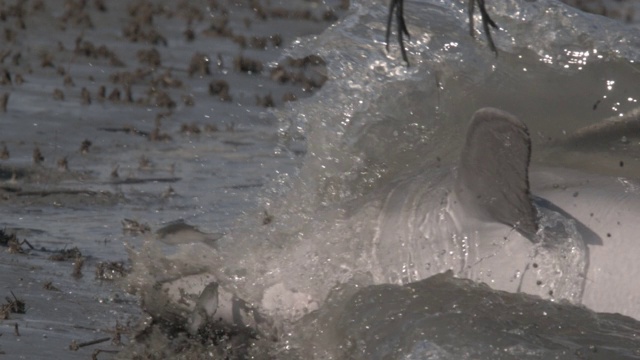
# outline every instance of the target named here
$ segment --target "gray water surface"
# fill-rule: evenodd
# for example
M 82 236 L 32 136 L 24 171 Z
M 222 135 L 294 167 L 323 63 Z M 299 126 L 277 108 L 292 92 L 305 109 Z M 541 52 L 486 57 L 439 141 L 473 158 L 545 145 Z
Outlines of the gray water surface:
M 0 86 L 0 94 L 9 93 L 6 111 L 0 114 L 0 147 L 5 144 L 11 155 L 0 163 L 1 226 L 27 243 L 0 254 L 3 292 L 9 304 L 24 299 L 25 314 L 11 312 L 0 324 L 0 349 L 7 357 L 29 359 L 88 358 L 98 350 L 117 351 L 120 358 L 515 359 L 638 359 L 638 321 L 618 315 L 599 314 L 575 305 L 495 291 L 483 285 L 441 274 L 409 285 L 371 285 L 348 271 L 311 275 L 303 286 L 338 282 L 320 308 L 294 324 L 277 324 L 288 331 L 275 338 L 225 332 L 191 336 L 185 331 L 186 318 L 152 317 L 142 312 L 145 287 L 205 270 L 193 254 L 207 256 L 212 245 L 230 248 L 228 263 L 206 265 L 210 268 L 235 270 L 242 264 L 263 264 L 268 253 L 285 259 L 273 272 L 292 269 L 298 277 L 312 261 L 298 257 L 292 244 L 309 244 L 349 265 L 368 261 L 348 239 L 368 233 L 366 210 L 361 223 L 334 223 L 360 198 L 377 191 L 394 179 L 455 162 L 467 120 L 479 106 L 496 106 L 514 113 L 528 124 L 533 134 L 536 163 L 583 167 L 612 176 L 636 176 L 638 169 L 635 143 L 584 155 L 583 150 L 556 152 L 549 144 L 578 128 L 638 107 L 638 31 L 619 21 L 583 14 L 552 0 L 492 2 L 490 10 L 503 31 L 495 35 L 500 57 L 491 53 L 479 32 L 474 40 L 468 34 L 464 2 L 425 0 L 406 3 L 407 19 L 413 40 L 407 44 L 413 67 L 404 67 L 396 45 L 384 52 L 387 4 L 379 1 L 354 1 L 346 13 L 338 2 L 262 1 L 262 10 L 237 1 L 105 3 L 106 12 L 92 1 L 83 6 L 60 1 L 5 4 L 6 26 L 14 32 L 2 46 L 2 65 L 10 74 L 11 82 Z M 247 72 L 234 65 L 239 55 L 262 62 L 263 68 Z M 328 65 L 309 57 L 305 65 L 287 63 L 282 53 L 299 58 L 318 53 Z M 208 60 L 209 74 L 189 65 L 195 54 Z M 336 18 L 324 11 L 330 6 L 342 19 L 320 35 L 298 41 L 296 37 L 322 33 Z M 104 262 L 118 262 L 135 273 L 122 281 L 118 265 L 97 267 Z M 69 351 L 70 344 L 107 339 Z M 240 290 L 256 297 L 262 284 Z M 35 165 L 33 157 L 36 146 L 45 160 Z M 284 94 L 306 100 L 285 104 Z M 281 71 L 270 72 L 281 61 L 290 78 Z M 276 112 L 265 108 L 271 93 Z M 98 359 L 113 357 L 113 352 L 100 352 Z M 85 139 L 91 142 L 87 152 L 80 150 Z M 105 99 L 100 99 L 100 86 L 105 86 Z M 81 94 L 86 87 L 92 102 Z M 238 287 L 251 283 L 239 278 Z
M 9 97 L 0 114 L 0 145 L 9 152 L 0 161 L 0 226 L 8 236 L 14 234 L 19 242 L 28 241 L 0 254 L 2 296 L 24 300 L 25 313 L 7 312 L 1 325 L 0 353 L 13 359 L 88 358 L 98 350 L 110 350 L 97 356 L 102 359 L 111 357 L 134 338 L 137 322 L 142 320 L 138 297 L 127 293 L 119 280 L 131 269 L 127 249 L 137 249 L 144 239 L 155 239 L 153 232 L 180 219 L 194 230 L 198 240 L 218 238 L 230 229 L 238 216 L 257 205 L 257 195 L 263 186 L 283 172 L 292 172 L 300 156 L 281 149 L 277 121 L 269 109 L 287 107 L 288 101 L 308 97 L 324 83 L 323 63 L 291 62 L 282 56 L 282 50 L 301 36 L 319 33 L 345 12 L 337 3 L 274 1 L 251 4 L 245 1 L 95 1 L 11 1 L 0 4 L 5 37 L 0 46 L 3 80 L 0 93 Z M 71 351 L 69 345 L 105 338 L 103 342 Z M 61 254 L 66 256 L 60 262 L 49 259 Z

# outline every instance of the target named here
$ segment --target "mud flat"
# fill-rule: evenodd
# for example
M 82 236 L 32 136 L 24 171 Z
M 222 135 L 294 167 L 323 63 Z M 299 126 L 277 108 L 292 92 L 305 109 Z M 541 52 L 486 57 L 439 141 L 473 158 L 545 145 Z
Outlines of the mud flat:
M 15 1 L 0 4 L 0 21 L 5 29 L 0 50 L 0 223 L 0 270 L 0 354 L 8 358 L 43 359 L 134 358 L 161 358 L 202 354 L 210 357 L 244 355 L 242 347 L 256 340 L 228 329 L 213 329 L 213 333 L 191 336 L 170 321 L 163 324 L 141 312 L 138 297 L 127 293 L 121 283 L 132 267 L 126 248 L 140 249 L 144 241 L 159 241 L 171 252 L 171 244 L 213 241 L 228 231 L 241 213 L 254 209 L 263 185 L 285 174 L 292 174 L 306 151 L 304 137 L 289 138 L 270 109 L 285 109 L 289 102 L 310 96 L 328 81 L 324 60 L 314 55 L 293 59 L 284 57 L 282 51 L 298 37 L 321 32 L 346 12 L 346 1 L 287 1 L 136 1 L 131 3 L 100 1 Z M 632 2 L 598 2 L 604 9 L 584 0 L 573 5 L 630 22 L 635 21 Z M 268 225 L 274 218 L 267 211 L 257 222 Z
M 281 152 L 277 121 L 270 109 L 284 108 L 289 102 L 312 95 L 327 80 L 322 59 L 315 57 L 298 59 L 284 58 L 281 51 L 298 37 L 321 32 L 346 11 L 348 2 L 284 1 L 35 1 L 6 1 L 0 4 L 0 21 L 4 30 L 0 51 L 0 208 L 1 323 L 0 355 L 14 359 L 102 359 L 114 357 L 142 326 L 137 296 L 126 294 L 119 281 L 130 269 L 126 247 L 138 248 L 144 238 L 155 238 L 154 231 L 179 219 L 197 234 L 223 234 L 242 211 L 253 206 L 261 186 L 279 171 L 293 169 L 302 153 Z

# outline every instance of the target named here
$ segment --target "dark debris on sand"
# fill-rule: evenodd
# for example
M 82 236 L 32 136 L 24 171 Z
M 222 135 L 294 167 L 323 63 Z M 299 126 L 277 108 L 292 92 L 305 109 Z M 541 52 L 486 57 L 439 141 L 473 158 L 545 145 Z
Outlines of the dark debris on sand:
M 26 313 L 26 305 L 24 301 L 16 297 L 12 291 L 11 293 L 12 297 L 5 297 L 7 303 L 0 305 L 0 320 L 5 320 L 9 319 L 9 313 L 24 314 Z
M 265 339 L 248 330 L 231 327 L 219 321 L 212 322 L 200 328 L 196 334 L 191 334 L 187 331 L 183 320 L 170 321 L 168 317 L 154 317 L 135 335 L 135 342 L 123 351 L 120 355 L 130 359 L 139 360 L 175 358 L 178 354 L 182 358 L 200 358 L 200 354 L 208 354 L 215 359 L 273 359 L 273 356 L 264 352 L 264 348 L 268 348 L 274 343 L 270 340 Z
M 299 36 L 321 31 L 348 10 L 348 0 L 344 0 L 333 9 L 316 1 L 295 1 L 282 5 L 266 0 L 232 1 L 174 1 L 136 0 L 131 2 L 26 0 L 22 1 L 0 1 L 0 20 L 4 25 L 4 48 L 0 50 L 0 109 L 3 119 L 21 112 L 19 100 L 28 89 L 42 98 L 43 117 L 36 120 L 46 125 L 48 106 L 72 110 L 66 124 L 93 125 L 94 134 L 83 132 L 87 127 L 66 126 L 64 136 L 42 139 L 0 139 L 0 203 L 20 209 L 31 207 L 97 208 L 122 204 L 129 200 L 120 187 L 183 181 L 169 169 L 170 176 L 139 176 L 125 172 L 127 165 L 122 165 L 122 179 L 114 163 L 99 164 L 115 146 L 134 144 L 156 149 L 189 136 L 225 136 L 242 131 L 241 126 L 223 115 L 231 107 L 243 106 L 260 111 L 310 96 L 324 85 L 328 78 L 325 62 L 318 56 L 284 60 L 273 66 L 284 48 Z M 127 359 L 163 359 L 191 353 L 195 359 L 206 351 L 220 358 L 262 357 L 252 353 L 254 344 L 268 341 L 246 331 L 214 322 L 191 334 L 184 328 L 186 322 L 157 317 L 139 333 Z M 84 264 L 95 254 L 86 255 L 93 248 L 37 249 L 8 231 L 0 230 L 0 244 L 27 261 L 36 259 L 73 263 L 72 277 L 81 277 Z M 128 275 L 131 270 L 125 262 L 102 261 L 95 265 L 95 283 L 117 280 Z M 28 31 L 47 31 L 53 41 L 41 43 L 35 55 L 23 39 L 34 35 Z M 128 236 L 150 232 L 148 224 L 125 220 L 117 235 L 123 230 Z M 194 120 L 192 109 L 197 109 L 203 102 L 216 116 Z M 176 45 L 197 44 L 207 43 L 183 57 L 176 57 Z M 97 118 L 102 114 L 128 114 L 122 122 L 107 122 Z M 105 38 L 98 31 L 106 19 L 118 19 L 109 25 L 114 33 Z M 293 21 L 299 24 L 283 31 L 265 24 Z M 15 297 L 2 308 L 10 313 L 23 308 Z M 60 290 L 45 277 L 37 284 L 43 284 L 42 291 Z M 152 164 L 134 169 L 147 175 L 159 169 Z M 177 36 L 167 27 L 167 23 L 182 26 Z M 129 157 L 134 168 L 140 154 Z M 105 138 L 123 139 L 120 143 L 106 142 Z M 162 338 L 162 346 L 146 340 Z M 240 145 L 231 138 L 220 143 Z M 87 239 L 68 239 L 73 244 Z M 55 283 L 66 291 L 68 284 Z M 149 111 L 147 119 L 137 115 Z M 28 160 L 26 164 L 17 163 L 22 158 Z M 101 174 L 101 166 L 110 169 Z M 176 194 L 170 186 L 167 194 Z M 97 351 L 93 357 L 106 355 Z M 43 78 L 52 83 L 47 87 Z M 82 166 L 91 169 L 83 173 Z
M 76 247 L 72 247 L 74 248 L 54 251 L 55 253 L 49 256 L 49 260 L 56 261 L 74 261 L 77 259 L 82 258 L 82 254 L 80 250 Z
M 25 239 L 20 241 L 15 233 L 10 233 L 5 229 L 0 229 L 0 246 L 7 247 L 7 252 L 14 254 L 26 254 L 30 250 L 34 250 L 34 247 Z
M 131 269 L 126 266 L 123 261 L 113 261 L 109 262 L 99 262 L 96 266 L 95 276 L 97 280 L 102 280 L 111 281 L 123 278 L 131 272 Z

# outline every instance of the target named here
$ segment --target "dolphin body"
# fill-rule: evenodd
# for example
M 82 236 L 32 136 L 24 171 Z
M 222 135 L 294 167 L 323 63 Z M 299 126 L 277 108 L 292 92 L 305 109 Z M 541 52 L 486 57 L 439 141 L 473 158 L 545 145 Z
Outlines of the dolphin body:
M 523 292 L 554 300 L 565 300 L 585 305 L 595 311 L 616 312 L 640 319 L 640 289 L 633 280 L 639 274 L 637 237 L 640 232 L 640 184 L 628 179 L 610 177 L 557 168 L 530 168 L 531 141 L 525 124 L 512 115 L 496 109 L 484 108 L 473 114 L 458 166 L 439 175 L 424 174 L 395 182 L 367 198 L 346 207 L 354 207 L 348 213 L 357 214 L 359 209 L 366 209 L 372 230 L 361 235 L 369 238 L 356 246 L 363 261 L 346 264 L 340 262 L 339 254 L 351 248 L 342 242 L 343 248 L 316 248 L 314 242 L 293 243 L 294 248 L 282 248 L 282 244 L 273 245 L 275 250 L 263 255 L 264 245 L 256 250 L 265 260 L 262 266 L 225 255 L 224 250 L 208 248 L 218 263 L 239 267 L 232 271 L 211 266 L 204 272 L 178 278 L 150 288 L 142 298 L 148 312 L 159 314 L 169 303 L 173 312 L 187 318 L 191 332 L 214 319 L 236 326 L 267 332 L 277 321 L 293 322 L 319 307 L 336 283 L 346 279 L 343 275 L 325 278 L 326 274 L 344 273 L 345 267 L 368 278 L 361 285 L 385 283 L 407 284 L 449 270 L 457 276 L 487 283 L 491 288 L 513 292 Z M 357 221 L 363 217 L 347 215 L 343 221 Z M 194 259 L 204 252 L 193 250 Z M 325 255 L 333 261 L 317 261 Z

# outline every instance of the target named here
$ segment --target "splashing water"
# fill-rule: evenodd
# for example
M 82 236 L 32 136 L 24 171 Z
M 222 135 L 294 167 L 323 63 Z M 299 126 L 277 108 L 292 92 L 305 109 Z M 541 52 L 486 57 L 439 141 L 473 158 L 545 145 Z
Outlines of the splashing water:
M 135 258 L 140 276 L 136 286 L 147 292 L 161 280 L 201 276 L 186 291 L 197 294 L 211 281 L 267 315 L 281 337 L 276 352 L 280 358 L 380 358 L 393 353 L 395 358 L 528 358 L 571 355 L 588 347 L 593 337 L 574 338 L 569 332 L 554 332 L 552 325 L 543 327 L 550 338 L 536 343 L 539 334 L 527 326 L 544 314 L 544 321 L 569 321 L 584 325 L 584 332 L 594 335 L 603 332 L 589 311 L 566 304 L 554 304 L 520 294 L 505 294 L 474 283 L 434 274 L 453 269 L 455 274 L 477 280 L 498 279 L 514 290 L 533 285 L 542 297 L 579 303 L 586 280 L 588 249 L 573 223 L 555 212 L 542 212 L 538 244 L 494 242 L 491 249 L 475 248 L 482 240 L 476 232 L 456 236 L 452 230 L 462 219 L 451 218 L 447 210 L 446 190 L 439 187 L 458 158 L 468 117 L 480 106 L 495 106 L 513 113 L 528 123 L 534 144 L 534 163 L 557 163 L 544 144 L 589 123 L 630 110 L 634 105 L 621 99 L 639 96 L 640 71 L 635 68 L 640 55 L 637 30 L 614 21 L 580 13 L 555 1 L 505 1 L 491 5 L 492 17 L 503 29 L 494 36 L 500 53 L 497 59 L 482 41 L 468 37 L 463 2 L 435 1 L 411 2 L 405 6 L 410 33 L 415 34 L 408 46 L 412 68 L 403 65 L 396 47 L 387 55 L 382 44 L 387 7 L 376 1 L 356 1 L 348 17 L 319 36 L 298 41 L 287 53 L 296 57 L 314 51 L 327 60 L 330 80 L 318 94 L 279 113 L 280 152 L 295 151 L 302 142 L 306 156 L 297 172 L 281 176 L 266 190 L 259 209 L 240 220 L 236 229 L 212 246 L 197 244 L 181 247 L 169 261 L 150 247 Z M 505 274 L 488 273 L 476 260 L 505 248 L 519 251 L 530 266 Z M 639 328 L 632 320 L 613 320 L 612 346 L 595 356 L 623 353 L 636 343 L 624 341 L 623 323 Z M 452 319 L 472 319 L 479 313 L 485 321 L 470 327 L 481 332 L 461 331 L 469 323 Z M 512 307 L 496 320 L 482 310 L 483 304 L 500 314 L 499 304 Z M 274 218 L 267 224 L 260 220 L 265 210 Z M 386 196 L 395 190 L 400 191 L 398 197 Z M 385 339 L 374 347 L 373 338 Z M 469 346 L 464 339 L 475 339 Z

